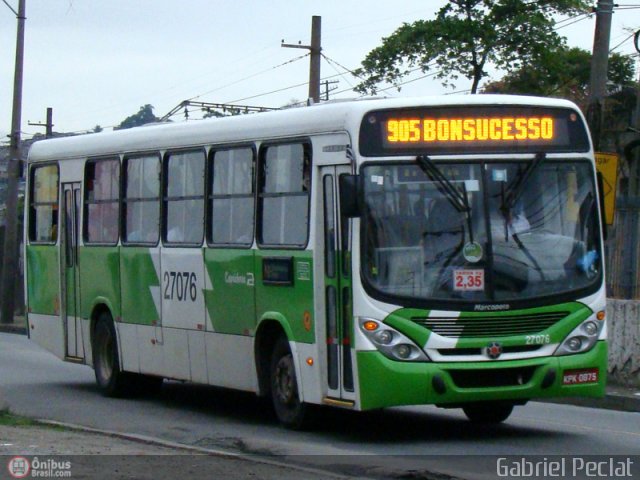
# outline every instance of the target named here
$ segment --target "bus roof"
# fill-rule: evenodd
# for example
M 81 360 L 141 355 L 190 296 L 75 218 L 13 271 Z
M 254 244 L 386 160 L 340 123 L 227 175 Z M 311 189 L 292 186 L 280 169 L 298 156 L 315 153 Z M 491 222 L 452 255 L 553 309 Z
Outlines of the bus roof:
M 572 108 L 579 112 L 578 108 L 571 101 L 538 97 L 503 95 L 454 95 L 426 97 L 369 99 L 321 103 L 311 107 L 295 108 L 263 113 L 176 123 L 158 124 L 122 130 L 45 140 L 34 143 L 29 152 L 29 162 L 33 162 L 113 155 L 124 153 L 150 151 L 225 143 L 238 143 L 266 139 L 274 139 L 348 130 L 353 133 L 353 139 L 356 143 L 361 120 L 366 113 L 374 110 L 413 107 L 477 105 L 518 105 Z

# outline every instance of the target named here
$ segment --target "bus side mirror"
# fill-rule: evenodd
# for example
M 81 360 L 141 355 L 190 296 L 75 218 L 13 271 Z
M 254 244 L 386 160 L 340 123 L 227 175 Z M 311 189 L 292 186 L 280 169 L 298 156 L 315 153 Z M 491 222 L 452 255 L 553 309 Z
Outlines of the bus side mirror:
M 339 192 L 341 211 L 341 216 L 349 218 L 359 217 L 361 213 L 358 200 L 358 183 L 359 176 L 357 175 L 343 174 L 339 176 Z

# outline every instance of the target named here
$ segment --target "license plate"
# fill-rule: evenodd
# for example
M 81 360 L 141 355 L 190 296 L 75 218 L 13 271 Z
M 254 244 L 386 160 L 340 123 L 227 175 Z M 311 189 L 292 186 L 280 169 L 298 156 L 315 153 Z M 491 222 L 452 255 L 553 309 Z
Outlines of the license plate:
M 592 369 L 588 369 L 574 370 L 564 371 L 563 376 L 563 385 L 571 385 L 591 383 L 597 383 L 599 376 L 599 371 L 596 367 Z

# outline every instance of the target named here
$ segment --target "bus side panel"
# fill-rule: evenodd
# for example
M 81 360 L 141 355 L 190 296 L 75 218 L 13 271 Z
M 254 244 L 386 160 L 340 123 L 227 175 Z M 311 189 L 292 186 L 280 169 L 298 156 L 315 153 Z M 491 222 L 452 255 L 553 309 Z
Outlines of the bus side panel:
M 101 247 L 95 246 L 89 247 L 85 246 L 79 249 L 79 264 L 81 292 L 81 316 L 85 319 L 90 319 L 95 307 L 102 302 L 109 310 L 115 322 L 121 321 L 120 284 L 120 266 L 119 253 L 120 247 Z M 89 349 L 89 345 L 85 345 L 85 351 Z
M 315 340 L 315 328 L 314 307 L 313 260 L 312 251 L 288 250 L 257 250 L 256 255 L 255 269 L 256 275 L 256 318 L 268 317 L 268 312 L 275 312 L 281 315 L 288 321 L 293 337 L 288 339 L 292 341 L 313 344 Z
M 162 374 L 162 347 L 156 343 L 156 329 L 160 329 L 160 311 L 161 307 L 160 292 L 160 256 L 158 248 L 132 247 L 123 247 L 120 251 L 120 274 L 122 317 L 122 322 L 118 325 L 119 345 L 121 353 L 123 369 L 130 371 L 153 374 Z
M 205 249 L 206 274 L 210 280 L 209 287 L 205 289 L 205 295 L 207 314 L 207 331 L 213 331 L 219 333 L 250 336 L 254 334 L 256 325 L 255 298 L 254 250 L 242 249 L 210 249 Z
M 30 313 L 45 314 L 58 316 L 60 313 L 60 294 L 59 265 L 58 247 L 54 245 L 40 246 L 28 245 L 26 251 L 26 262 L 27 274 L 29 281 L 27 285 L 27 302 Z
M 212 332 L 205 332 L 205 345 L 207 357 L 208 382 L 212 385 L 254 392 L 257 391 L 257 375 L 253 353 L 253 338 L 248 336 L 220 334 Z
M 143 325 L 155 325 L 160 322 L 160 284 L 159 271 L 154 264 L 153 256 L 157 256 L 155 264 L 159 262 L 159 254 L 147 248 L 126 247 L 121 249 L 120 265 L 122 296 L 122 322 Z
M 209 384 L 250 391 L 257 391 L 257 378 L 253 353 L 253 336 L 256 327 L 255 298 L 254 249 L 206 248 L 204 252 L 205 264 L 206 286 L 204 291 L 206 306 L 206 322 L 205 345 L 207 363 L 206 370 Z
M 60 269 L 58 247 L 54 245 L 27 245 L 26 250 L 26 275 L 28 279 L 27 286 L 27 318 L 30 338 L 40 346 L 62 359 L 65 355 L 65 338 L 62 319 L 60 315 L 60 284 L 59 273 Z

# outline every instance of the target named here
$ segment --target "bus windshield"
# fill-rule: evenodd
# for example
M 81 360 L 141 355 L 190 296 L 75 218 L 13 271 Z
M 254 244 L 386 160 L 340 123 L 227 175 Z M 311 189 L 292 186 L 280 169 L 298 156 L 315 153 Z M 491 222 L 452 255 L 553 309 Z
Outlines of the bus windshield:
M 596 285 L 601 276 L 601 254 L 594 175 L 590 163 L 585 160 L 550 160 L 539 154 L 534 160 L 478 162 L 423 162 L 365 165 L 362 170 L 365 213 L 362 218 L 363 248 L 363 276 L 369 289 L 386 300 L 411 307 L 416 301 L 509 302 L 567 293 Z

